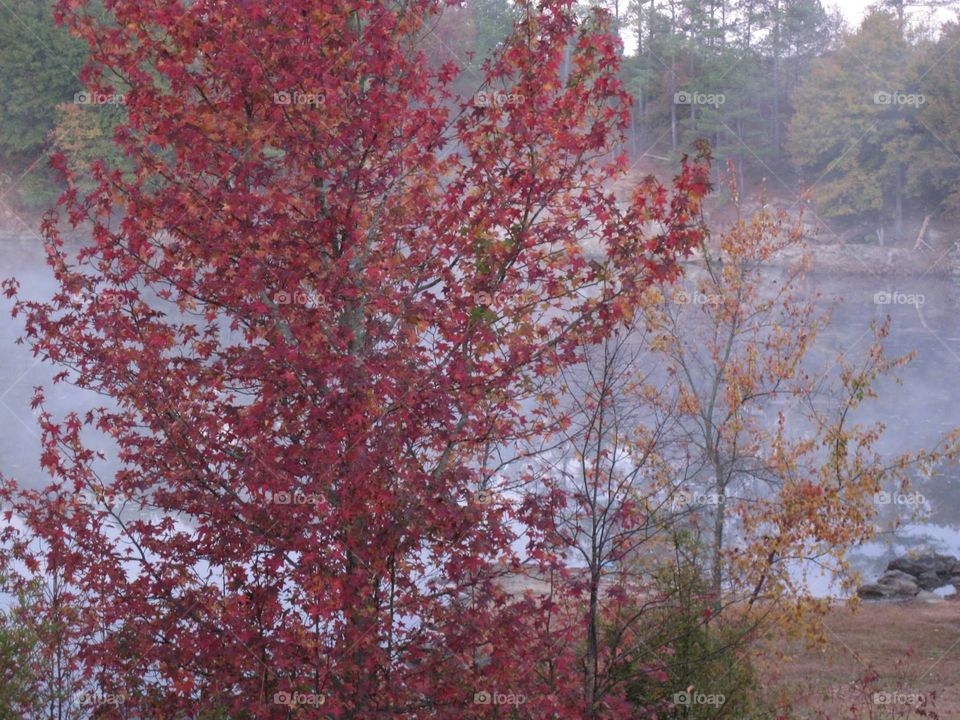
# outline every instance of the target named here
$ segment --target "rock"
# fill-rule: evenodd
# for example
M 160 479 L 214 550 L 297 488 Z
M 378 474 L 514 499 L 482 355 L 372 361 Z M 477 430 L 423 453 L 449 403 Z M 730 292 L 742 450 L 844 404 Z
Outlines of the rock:
M 896 558 L 888 564 L 888 570 L 899 570 L 915 577 L 918 584 L 923 590 L 933 590 L 952 583 L 957 564 L 957 558 L 947 555 L 930 554 L 914 557 L 906 557 Z
M 906 556 L 895 559 L 888 564 L 886 572 L 874 583 L 864 585 L 857 589 L 858 596 L 865 599 L 916 599 L 926 602 L 940 602 L 942 598 L 929 591 L 952 584 L 960 590 L 960 562 L 953 556 L 930 553 L 913 557 Z
M 917 576 L 917 582 L 922 589 L 927 590 L 933 590 L 944 585 L 948 578 L 948 576 L 942 577 L 935 572 L 931 571 L 926 571 Z
M 892 588 L 873 583 L 860 586 L 857 590 L 857 594 L 861 599 L 874 600 L 889 599 L 895 596 Z
M 952 556 L 936 554 L 931 554 L 914 557 L 905 556 L 895 559 L 888 564 L 887 570 L 898 570 L 913 576 L 918 577 L 924 573 L 933 573 L 939 576 L 950 577 L 953 573 L 954 568 L 958 563 L 958 559 Z
M 863 585 L 856 591 L 860 598 L 868 600 L 909 600 L 915 598 L 915 593 L 901 591 L 894 587 L 877 583 Z
M 893 570 L 885 573 L 875 583 L 862 586 L 858 589 L 858 595 L 865 599 L 905 599 L 914 597 L 920 592 L 920 588 L 912 576 L 901 571 Z
M 920 587 L 914 577 L 904 572 L 896 570 L 889 570 L 877 580 L 877 584 L 893 589 L 898 595 L 915 595 L 920 591 Z

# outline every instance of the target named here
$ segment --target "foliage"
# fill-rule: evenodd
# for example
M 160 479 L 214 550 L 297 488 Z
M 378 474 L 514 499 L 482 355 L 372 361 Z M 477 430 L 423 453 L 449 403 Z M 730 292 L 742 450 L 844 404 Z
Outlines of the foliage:
M 817 199 L 827 216 L 870 216 L 880 222 L 891 218 L 902 223 L 902 202 L 919 199 L 917 183 L 906 184 L 906 162 L 932 140 L 919 118 L 923 97 L 917 65 L 918 54 L 901 35 L 896 16 L 876 11 L 867 17 L 857 32 L 844 37 L 839 51 L 814 63 L 810 75 L 797 92 L 797 111 L 791 122 L 790 151 L 807 182 L 813 185 Z
M 872 535 L 876 510 L 872 497 L 886 483 L 907 483 L 906 467 L 934 463 L 935 453 L 904 454 L 890 459 L 881 458 L 875 447 L 884 430 L 882 423 L 860 423 L 858 410 L 872 399 L 878 377 L 897 371 L 910 357 L 887 359 L 882 348 L 887 326 L 876 326 L 874 342 L 860 357 L 843 356 L 818 367 L 808 353 L 827 319 L 817 315 L 812 300 L 803 296 L 804 255 L 799 222 L 764 208 L 747 218 L 739 217 L 715 242 L 703 245 L 701 269 L 650 315 L 657 348 L 669 359 L 669 387 L 676 387 L 679 456 L 674 487 L 685 493 L 681 506 L 699 533 L 706 527 L 705 545 L 712 549 L 712 583 L 717 604 L 725 592 L 752 604 L 761 598 L 787 609 L 803 594 L 790 567 L 802 559 L 845 576 L 845 551 Z
M 648 595 L 635 599 L 616 610 L 617 617 L 631 613 L 643 616 L 642 623 L 625 637 L 617 630 L 623 626 L 622 620 L 607 623 L 604 640 L 611 653 L 619 658 L 611 674 L 627 684 L 627 700 L 639 711 L 656 708 L 658 718 L 709 718 L 719 716 L 752 717 L 755 678 L 749 657 L 750 632 L 749 621 L 734 617 L 714 616 L 709 582 L 698 565 L 695 545 L 679 534 L 677 564 L 665 564 L 656 571 Z M 713 696 L 717 702 L 683 704 L 685 699 Z
M 617 80 L 617 44 L 600 14 L 578 20 L 568 2 L 525 7 L 510 38 L 486 67 L 481 90 L 509 90 L 508 100 L 481 104 L 450 91 L 459 68 L 427 63 L 421 44 L 443 7 L 438 3 L 318 2 L 167 3 L 115 2 L 103 23 L 87 3 L 65 0 L 58 7 L 71 31 L 88 41 L 94 55 L 83 74 L 92 92 L 109 96 L 124 88 L 127 115 L 115 134 L 130 167 L 92 166 L 93 191 L 62 153 L 54 161 L 71 186 L 62 199 L 66 217 L 45 222 L 46 249 L 61 289 L 50 302 L 16 301 L 35 351 L 66 368 L 56 377 L 110 397 L 112 403 L 82 416 L 52 417 L 37 390 L 49 486 L 37 493 L 8 486 L 4 498 L 25 520 L 24 540 L 15 557 L 37 574 L 59 567 L 74 610 L 72 667 L 141 718 L 242 711 L 261 718 L 288 717 L 290 693 L 336 717 L 489 718 L 492 708 L 475 697 L 488 691 L 530 698 L 512 711 L 523 717 L 578 717 L 583 696 L 573 667 L 554 661 L 570 634 L 550 624 L 550 598 L 509 598 L 494 581 L 523 562 L 545 569 L 557 561 L 549 527 L 553 500 L 531 495 L 516 505 L 479 501 L 476 492 L 496 475 L 487 458 L 542 430 L 542 415 L 525 409 L 545 377 L 574 362 L 579 344 L 608 337 L 630 314 L 646 287 L 678 274 L 677 259 L 699 242 L 702 198 L 708 189 L 706 159 L 684 162 L 672 188 L 649 180 L 621 206 L 607 189 L 626 167 L 616 151 L 628 122 L 629 101 Z M 80 434 L 92 428 L 115 441 L 120 470 L 104 477 Z M 92 237 L 76 255 L 63 245 L 60 228 L 88 223 Z M 81 502 L 81 490 L 102 500 Z
M 36 692 L 36 676 L 40 639 L 29 619 L 29 605 L 25 597 L 21 597 L 17 603 L 0 615 L 0 720 L 17 720 L 41 709 Z
M 72 101 L 82 86 L 78 75 L 86 54 L 83 43 L 71 37 L 66 30 L 55 25 L 52 13 L 53 0 L 21 0 L 0 7 L 0 141 L 0 166 L 13 181 L 20 181 L 15 191 L 22 204 L 35 208 L 50 200 L 54 180 L 46 168 L 50 143 L 50 134 L 55 122 L 54 108 L 61 103 Z
M 88 105 L 72 103 L 65 103 L 57 107 L 57 122 L 52 134 L 55 149 L 66 157 L 69 170 L 79 188 L 88 192 L 96 186 L 93 177 L 94 166 L 99 162 L 104 163 L 109 167 L 123 167 L 123 162 L 112 136 L 114 128 L 123 122 L 123 110 L 121 105 Z
M 626 43 L 619 77 L 632 96 L 631 122 L 624 145 L 638 164 L 666 155 L 675 159 L 693 140 L 709 140 L 716 158 L 735 163 L 741 191 L 764 178 L 776 181 L 775 191 L 799 202 L 804 190 L 812 189 L 820 216 L 883 223 L 893 220 L 896 233 L 904 237 L 904 215 L 956 211 L 957 160 L 953 118 L 956 79 L 951 74 L 955 32 L 948 23 L 938 37 L 890 11 L 871 9 L 857 31 L 846 32 L 839 11 L 827 12 L 820 0 L 714 0 L 706 5 L 675 0 L 598 0 L 576 6 L 577 15 L 588 14 L 588 5 L 604 7 Z M 7 62 L 0 63 L 0 155 L 22 205 L 37 208 L 50 203 L 55 185 L 46 166 L 53 128 L 58 149 L 77 156 L 75 171 L 84 172 L 93 158 L 118 159 L 109 142 L 117 108 L 85 108 L 85 115 L 62 108 L 81 87 L 78 74 L 86 49 L 52 24 L 49 0 L 32 0 L 0 13 Z M 470 97 L 483 89 L 483 63 L 501 49 L 524 5 L 500 0 L 472 0 L 446 6 L 416 39 L 433 67 L 455 62 L 462 72 L 447 87 L 454 96 Z M 873 105 L 874 93 L 922 94 L 927 102 L 918 106 Z M 562 82 L 570 69 L 569 47 L 559 74 Z M 676 102 L 677 94 L 714 100 Z M 489 89 L 502 92 L 509 85 L 495 84 Z
M 0 153 L 7 156 L 19 154 L 35 154 L 48 146 L 48 136 L 53 127 L 53 107 L 62 102 L 73 101 L 73 95 L 81 89 L 79 72 L 84 60 L 84 45 L 53 23 L 53 0 L 23 0 L 14 6 L 0 8 L 0 81 L 0 112 L 4 120 L 0 127 Z
M 920 86 L 925 102 L 919 109 L 918 120 L 927 142 L 915 144 L 906 169 L 906 182 L 907 192 L 924 200 L 925 209 L 937 210 L 937 203 L 954 218 L 960 210 L 960 168 L 955 151 L 960 145 L 956 120 L 960 111 L 960 79 L 951 69 L 955 65 L 953 57 L 960 39 L 960 24 L 953 22 L 944 26 L 936 41 L 926 46 L 918 63 L 918 71 L 921 75 Z
M 710 610 L 705 624 L 750 625 L 816 635 L 822 603 L 810 597 L 802 574 L 811 567 L 829 568 L 846 578 L 847 551 L 873 535 L 877 512 L 873 494 L 890 483 L 906 483 L 906 468 L 935 462 L 936 452 L 882 459 L 875 450 L 883 425 L 858 424 L 859 409 L 872 399 L 876 379 L 897 369 L 910 358 L 887 360 L 881 348 L 886 329 L 878 326 L 875 343 L 860 356 L 850 353 L 822 364 L 809 351 L 827 321 L 803 293 L 804 262 L 798 220 L 765 209 L 741 218 L 701 246 L 697 263 L 689 263 L 683 285 L 646 291 L 630 323 L 601 343 L 584 344 L 580 363 L 558 371 L 554 391 L 546 396 L 548 436 L 535 438 L 526 452 L 544 493 L 558 495 L 553 533 L 574 571 L 554 583 L 558 597 L 573 599 L 584 620 L 578 629 L 588 705 L 598 714 L 624 700 L 623 676 L 618 672 L 616 655 L 600 643 L 601 629 L 618 637 L 647 637 L 656 600 L 611 616 L 609 607 L 663 594 L 663 570 L 677 567 L 677 536 L 707 559 L 689 565 L 709 575 L 709 589 L 696 599 Z M 651 665 L 649 682 L 664 682 Z M 680 649 L 665 642 L 663 657 Z

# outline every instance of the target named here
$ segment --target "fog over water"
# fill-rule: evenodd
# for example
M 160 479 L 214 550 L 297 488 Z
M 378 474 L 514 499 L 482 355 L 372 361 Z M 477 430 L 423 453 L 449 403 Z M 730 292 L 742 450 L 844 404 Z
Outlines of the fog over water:
M 901 383 L 885 377 L 878 385 L 879 399 L 871 403 L 857 420 L 863 422 L 883 421 L 887 429 L 878 447 L 885 456 L 935 445 L 943 435 L 960 424 L 960 293 L 950 278 L 931 274 L 891 279 L 867 273 L 854 275 L 810 274 L 804 283 L 811 296 L 818 294 L 820 308 L 831 313 L 832 323 L 820 336 L 810 357 L 811 367 L 836 370 L 835 360 L 841 352 L 851 358 L 866 350 L 871 340 L 870 323 L 892 317 L 887 349 L 891 357 L 916 352 L 916 358 L 898 373 Z M 80 412 L 103 403 L 105 398 L 64 384 L 53 386 L 54 367 L 33 356 L 27 344 L 15 344 L 23 332 L 23 319 L 10 317 L 11 301 L 4 298 L 0 315 L 0 408 L 4 431 L 0 436 L 0 472 L 31 488 L 42 487 L 48 479 L 39 467 L 40 436 L 30 401 L 35 386 L 45 386 L 48 410 L 58 419 L 71 411 Z M 891 503 L 880 510 L 885 525 L 899 516 L 902 523 L 896 530 L 884 529 L 876 540 L 853 554 L 854 566 L 868 578 L 875 576 L 894 555 L 924 545 L 941 552 L 960 555 L 960 487 L 955 469 L 943 466 L 930 478 L 915 478 L 915 489 L 926 501 L 917 517 L 910 506 Z M 57 288 L 37 236 L 26 235 L 1 242 L 0 276 L 18 278 L 24 298 L 48 299 Z M 111 455 L 111 440 L 98 432 L 86 433 L 91 447 Z M 826 594 L 829 583 L 825 580 L 812 582 L 815 594 Z M 101 468 L 109 472 L 112 463 Z
M 833 322 L 821 336 L 815 351 L 822 354 L 854 353 L 870 341 L 869 324 L 891 316 L 891 329 L 886 348 L 892 357 L 915 352 L 915 358 L 897 373 L 902 385 L 887 377 L 877 384 L 879 396 L 857 420 L 882 421 L 887 428 L 878 448 L 885 456 L 931 446 L 960 424 L 960 295 L 951 279 L 929 275 L 899 278 L 820 276 L 808 276 L 807 284 L 821 293 L 825 302 L 834 301 Z M 880 508 L 884 527 L 877 539 L 853 554 L 854 565 L 869 581 L 881 573 L 890 559 L 909 550 L 923 547 L 960 557 L 960 468 L 942 464 L 930 478 L 914 477 L 914 496 L 919 500 L 916 513 L 904 496 Z M 878 304 L 893 297 L 893 293 L 914 297 L 919 302 Z M 898 517 L 903 524 L 894 530 L 890 526 Z
M 42 471 L 39 460 L 41 451 L 40 429 L 30 402 L 36 386 L 43 386 L 45 391 L 45 407 L 54 418 L 61 418 L 71 411 L 80 414 L 91 408 L 104 405 L 107 400 L 101 396 L 63 383 L 54 385 L 53 377 L 61 369 L 35 356 L 27 343 L 17 344 L 17 340 L 24 335 L 24 319 L 11 317 L 12 300 L 3 297 L 0 319 L 0 414 L 4 431 L 0 436 L 0 472 L 27 488 L 39 488 L 49 481 L 49 476 Z M 0 240 L 0 278 L 14 278 L 19 282 L 21 297 L 31 300 L 49 300 L 57 290 L 57 284 L 46 261 L 41 239 L 34 234 L 12 239 L 7 237 Z M 86 437 L 90 447 L 110 454 L 111 439 L 98 432 L 87 432 Z

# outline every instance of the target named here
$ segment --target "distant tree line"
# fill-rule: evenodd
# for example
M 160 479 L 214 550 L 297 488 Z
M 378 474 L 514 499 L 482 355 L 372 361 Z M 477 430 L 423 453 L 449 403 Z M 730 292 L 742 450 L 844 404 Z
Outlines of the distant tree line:
M 885 227 L 891 235 L 904 236 L 904 218 L 957 213 L 960 201 L 956 190 L 960 164 L 957 124 L 960 78 L 956 71 L 960 25 L 953 21 L 937 28 L 909 22 L 903 1 L 878 2 L 857 29 L 849 29 L 838 12 L 828 12 L 819 0 L 596 0 L 610 14 L 624 41 L 623 77 L 635 100 L 628 151 L 634 161 L 644 155 L 674 159 L 698 137 L 710 141 L 719 170 L 733 165 L 744 193 L 763 180 L 774 193 L 798 201 L 807 189 L 819 218 Z M 507 34 L 511 17 L 511 0 L 470 0 L 448 24 L 442 41 L 450 53 L 465 59 L 473 49 L 481 59 Z M 948 5 L 936 0 L 911 4 L 912 7 Z
M 855 31 L 815 0 L 597 0 L 609 13 L 624 42 L 623 78 L 635 101 L 627 150 L 633 160 L 646 156 L 675 158 L 698 137 L 710 141 L 719 169 L 733 166 L 744 192 L 763 180 L 774 193 L 797 201 L 808 188 L 818 216 L 886 228 L 893 236 L 904 237 L 904 219 L 955 213 L 960 207 L 957 113 L 960 102 L 960 76 L 955 72 L 960 28 L 954 21 L 935 29 L 907 22 L 902 1 L 877 5 Z M 21 212 L 42 211 L 62 189 L 47 164 L 52 154 L 62 150 L 70 159 L 69 168 L 81 176 L 90 175 L 98 158 L 117 164 L 111 131 L 125 113 L 122 98 L 91 98 L 79 75 L 88 48 L 54 23 L 53 0 L 24 0 L 0 9 L 0 202 Z M 423 42 L 432 43 L 431 54 L 440 62 L 453 61 L 462 72 L 456 87 L 466 95 L 481 76 L 481 64 L 493 55 L 520 12 L 512 0 L 469 0 L 449 10 Z
M 87 46 L 54 22 L 54 0 L 20 0 L 0 7 L 0 209 L 28 214 L 43 210 L 53 202 L 62 190 L 62 184 L 48 164 L 51 156 L 60 150 L 70 156 L 70 168 L 81 175 L 89 175 L 94 159 L 117 160 L 118 154 L 112 141 L 112 129 L 123 115 L 122 97 L 99 98 L 86 91 L 80 74 L 87 55 Z

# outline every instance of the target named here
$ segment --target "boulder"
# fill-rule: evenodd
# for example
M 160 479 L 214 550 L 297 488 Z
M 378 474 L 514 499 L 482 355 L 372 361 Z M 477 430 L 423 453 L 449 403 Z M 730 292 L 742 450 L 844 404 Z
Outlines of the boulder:
M 958 563 L 957 558 L 952 556 L 936 554 L 930 554 L 913 557 L 905 556 L 894 559 L 887 565 L 887 570 L 898 570 L 916 577 L 929 573 L 946 578 L 951 577 L 954 573 L 954 568 Z
M 901 571 L 893 570 L 885 573 L 875 583 L 861 586 L 857 592 L 860 597 L 866 599 L 905 599 L 914 597 L 921 591 L 913 576 Z
M 888 564 L 888 570 L 898 570 L 909 574 L 916 578 L 917 584 L 924 590 L 933 590 L 952 583 L 958 568 L 957 558 L 948 555 L 932 554 L 927 554 L 914 557 L 904 557 L 896 558 Z
M 888 570 L 878 579 L 877 583 L 881 585 L 891 587 L 899 593 L 913 595 L 917 594 L 920 590 L 916 579 L 912 576 L 904 572 L 896 570 Z
M 864 585 L 857 589 L 858 596 L 865 599 L 918 599 L 928 602 L 938 602 L 941 598 L 930 591 L 952 584 L 960 589 L 960 562 L 953 556 L 931 553 L 912 557 L 907 556 L 896 558 L 888 564 L 886 572 L 874 583 Z
M 942 576 L 933 571 L 926 571 L 919 574 L 916 581 L 923 590 L 933 590 L 943 586 L 949 582 L 952 576 L 946 575 Z
M 878 583 L 873 583 L 860 586 L 857 590 L 857 594 L 860 598 L 868 600 L 909 599 L 914 596 L 911 594 L 904 595 L 898 593 L 896 588 Z

